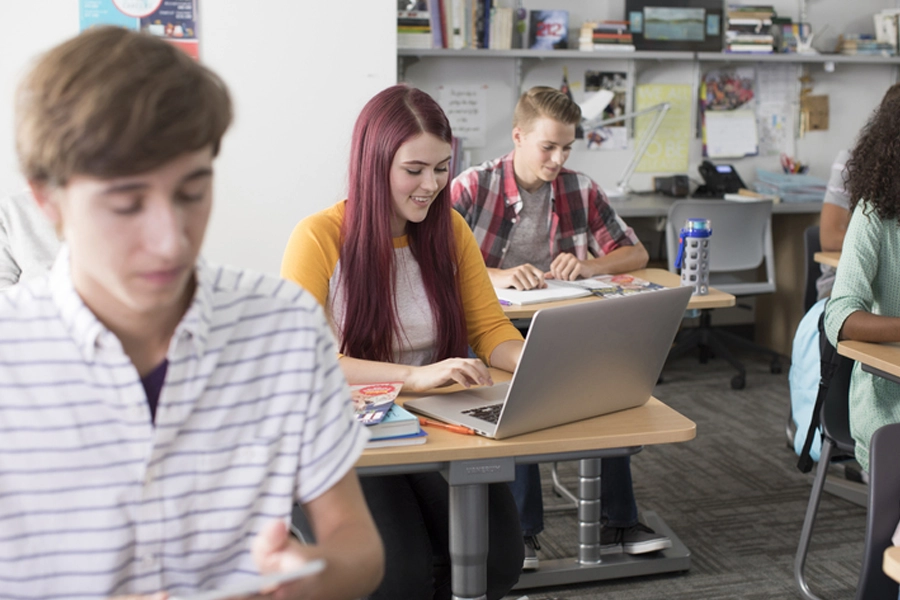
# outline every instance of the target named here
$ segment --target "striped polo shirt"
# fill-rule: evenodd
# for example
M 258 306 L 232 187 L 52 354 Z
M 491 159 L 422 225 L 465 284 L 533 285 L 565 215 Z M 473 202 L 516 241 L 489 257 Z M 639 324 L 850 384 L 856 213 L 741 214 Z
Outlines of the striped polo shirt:
M 368 437 L 352 416 L 347 385 L 338 364 L 335 344 L 317 299 L 292 283 L 264 275 L 196 264 L 197 292 L 169 344 L 167 373 L 153 427 L 141 378 L 114 335 L 103 326 L 75 292 L 69 272 L 68 251 L 64 248 L 50 273 L 0 295 L 0 598 L 11 599 L 100 598 L 129 593 L 184 592 L 217 587 L 258 574 L 250 555 L 251 540 L 268 520 L 289 518 L 293 501 L 309 502 L 336 484 L 354 465 Z

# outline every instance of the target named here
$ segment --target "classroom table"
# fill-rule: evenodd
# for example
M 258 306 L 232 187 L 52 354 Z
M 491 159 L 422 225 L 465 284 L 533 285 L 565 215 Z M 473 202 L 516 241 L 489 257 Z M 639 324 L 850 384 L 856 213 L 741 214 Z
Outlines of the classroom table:
M 504 312 L 509 319 L 529 319 L 540 309 L 564 305 L 598 300 L 597 296 L 587 296 L 578 298 L 525 305 L 513 305 L 503 306 Z M 695 310 L 735 306 L 735 296 L 711 287 L 709 294 L 702 296 L 692 296 L 688 304 L 688 310 Z M 678 287 L 680 283 L 680 276 L 663 269 L 652 268 L 633 271 L 629 274 L 639 278 L 668 287 Z
M 896 546 L 891 546 L 885 550 L 883 557 L 883 569 L 885 573 L 895 581 L 900 582 L 900 547 Z
M 863 371 L 879 376 L 894 382 L 900 384 L 900 343 L 876 343 L 856 341 L 840 341 L 837 348 L 838 353 L 859 362 Z
M 579 539 L 578 558 L 541 561 L 541 570 L 522 574 L 518 587 L 533 587 L 684 570 L 690 568 L 690 552 L 669 528 L 652 512 L 643 513 L 649 525 L 672 539 L 673 547 L 654 556 L 600 553 L 600 458 L 637 454 L 643 446 L 688 441 L 696 436 L 696 423 L 652 397 L 644 406 L 501 440 L 451 433 L 440 428 L 426 427 L 428 438 L 424 445 L 365 450 L 357 463 L 358 475 L 386 475 L 433 471 L 442 471 L 450 484 L 450 528 L 452 596 L 459 599 L 482 599 L 486 590 L 487 516 L 487 484 L 514 480 L 514 465 L 579 459 Z M 509 381 L 511 374 L 491 368 L 494 382 Z M 452 386 L 428 393 L 442 393 L 457 390 L 460 386 Z M 414 394 L 401 394 L 396 401 L 401 405 Z
M 814 261 L 817 263 L 827 265 L 837 269 L 841 253 L 840 251 L 822 251 L 814 253 Z

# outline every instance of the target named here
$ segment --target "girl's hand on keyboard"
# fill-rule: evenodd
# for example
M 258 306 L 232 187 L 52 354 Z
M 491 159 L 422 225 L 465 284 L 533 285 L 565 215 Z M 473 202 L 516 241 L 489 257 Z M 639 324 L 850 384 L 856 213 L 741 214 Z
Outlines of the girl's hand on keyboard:
M 413 368 L 410 375 L 404 383 L 403 391 L 409 391 L 420 392 L 457 383 L 466 388 L 481 385 L 494 385 L 490 373 L 484 363 L 480 359 L 458 358 L 451 358 L 432 364 Z

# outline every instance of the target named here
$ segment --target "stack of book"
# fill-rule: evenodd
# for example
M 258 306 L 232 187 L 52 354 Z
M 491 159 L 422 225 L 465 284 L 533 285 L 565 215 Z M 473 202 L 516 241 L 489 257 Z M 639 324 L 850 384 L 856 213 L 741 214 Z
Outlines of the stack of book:
M 725 52 L 770 54 L 774 52 L 775 39 L 771 30 L 775 13 L 774 8 L 770 5 L 730 5 L 727 13 L 728 23 L 725 39 Z
M 420 444 L 425 442 L 426 433 L 421 429 L 418 419 L 399 405 L 395 404 L 394 400 L 402 387 L 402 382 L 381 382 L 350 386 L 355 416 L 358 421 L 366 425 L 370 435 L 366 448 L 373 448 Z
M 433 45 L 433 39 L 431 25 L 431 19 L 429 11 L 407 10 L 399 10 L 397 17 L 398 48 L 431 48 Z
M 634 51 L 633 39 L 629 29 L 629 21 L 605 21 L 601 22 L 587 21 L 582 24 L 579 39 L 579 49 L 583 51 Z
M 896 54 L 896 48 L 891 44 L 887 42 L 878 42 L 874 35 L 864 34 L 844 34 L 839 36 L 836 48 L 837 53 L 849 55 L 870 55 L 893 56 Z

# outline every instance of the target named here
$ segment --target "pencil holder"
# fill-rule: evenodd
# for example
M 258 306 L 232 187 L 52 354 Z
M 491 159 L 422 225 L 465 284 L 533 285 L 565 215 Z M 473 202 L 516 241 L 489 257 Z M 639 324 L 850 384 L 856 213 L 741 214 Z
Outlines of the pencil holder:
M 710 219 L 688 219 L 680 233 L 678 254 L 675 263 L 676 268 L 681 269 L 681 285 L 693 287 L 693 295 L 707 295 L 709 290 L 709 261 L 710 239 L 712 232 Z

